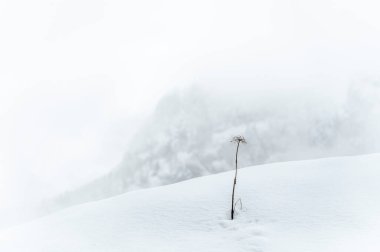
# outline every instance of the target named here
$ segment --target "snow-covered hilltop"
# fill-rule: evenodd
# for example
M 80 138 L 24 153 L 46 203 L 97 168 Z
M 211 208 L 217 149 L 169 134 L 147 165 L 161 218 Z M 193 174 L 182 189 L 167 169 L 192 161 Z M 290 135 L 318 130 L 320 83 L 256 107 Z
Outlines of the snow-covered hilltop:
M 244 135 L 249 143 L 240 154 L 240 165 L 245 166 L 276 162 L 311 159 L 326 157 L 380 152 L 379 89 L 376 85 L 362 85 L 359 89 L 354 87 L 343 93 L 340 102 L 329 97 L 330 93 L 320 93 L 316 90 L 291 90 L 254 92 L 242 89 L 230 90 L 227 95 L 214 90 L 210 92 L 198 87 L 194 87 L 169 94 L 162 98 L 150 120 L 139 131 L 131 142 L 123 160 L 112 172 L 70 192 L 66 193 L 46 205 L 52 210 L 89 201 L 106 198 L 132 190 L 168 184 L 233 169 L 234 147 L 229 141 L 232 136 L 238 134 Z
M 380 184 L 377 180 L 380 176 L 380 153 L 371 155 L 333 158 L 262 165 L 240 169 L 238 174 L 237 197 L 242 199 L 243 204 L 234 221 L 228 220 L 233 172 L 228 172 L 194 179 L 171 185 L 132 192 L 108 199 L 80 205 L 11 229 L 2 231 L 0 235 L 0 251 L 24 252 L 41 251 L 57 252 L 78 251 L 84 252 L 109 251 L 126 251 L 130 252 L 143 251 L 229 251 L 294 252 L 379 251 L 380 243 L 378 236 L 380 232 Z

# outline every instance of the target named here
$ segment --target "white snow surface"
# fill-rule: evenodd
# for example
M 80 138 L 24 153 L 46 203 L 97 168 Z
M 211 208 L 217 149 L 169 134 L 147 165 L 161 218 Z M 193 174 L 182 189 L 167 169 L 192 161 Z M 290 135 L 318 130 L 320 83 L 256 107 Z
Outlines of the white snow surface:
M 238 169 L 237 198 L 242 200 L 242 210 L 238 207 L 236 219 L 232 221 L 229 218 L 233 171 L 193 179 L 175 184 L 131 192 L 104 200 L 79 205 L 10 229 L 0 231 L 0 251 L 50 252 L 91 251 L 166 251 L 260 251 L 265 252 L 346 251 L 380 251 L 380 182 L 380 153 L 362 156 L 342 157 L 261 165 Z

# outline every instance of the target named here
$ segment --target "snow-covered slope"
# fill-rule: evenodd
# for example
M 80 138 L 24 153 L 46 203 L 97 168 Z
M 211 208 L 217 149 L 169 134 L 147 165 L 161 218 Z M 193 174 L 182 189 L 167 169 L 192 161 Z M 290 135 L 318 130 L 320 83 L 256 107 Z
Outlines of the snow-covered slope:
M 379 199 L 380 191 L 380 154 L 362 156 L 345 157 L 271 164 L 250 167 L 239 170 L 237 194 L 244 204 L 233 222 L 228 218 L 233 172 L 228 172 L 194 179 L 171 185 L 131 192 L 108 199 L 76 206 L 21 226 L 0 232 L 0 251 L 34 251 L 38 252 L 101 251 L 208 251 L 260 251 L 264 252 L 345 251 L 380 251 L 380 203 Z
M 380 152 L 380 87 L 370 84 L 361 84 L 360 88 L 353 86 L 342 97 L 341 103 L 330 97 L 330 92 L 319 94 L 317 89 L 308 89 L 253 92 L 246 89 L 242 95 L 240 89 L 227 95 L 213 91 L 208 91 L 198 86 L 194 86 L 165 96 L 158 105 L 155 112 L 145 125 L 136 134 L 127 149 L 123 160 L 112 172 L 71 191 L 66 192 L 45 205 L 50 211 L 85 202 L 107 198 L 132 190 L 169 184 L 193 178 L 230 170 L 234 157 L 234 146 L 228 141 L 236 134 L 244 135 L 248 142 L 239 156 L 242 167 L 267 163 L 320 158 L 325 157 L 352 155 Z M 43 208 L 41 212 L 47 212 Z

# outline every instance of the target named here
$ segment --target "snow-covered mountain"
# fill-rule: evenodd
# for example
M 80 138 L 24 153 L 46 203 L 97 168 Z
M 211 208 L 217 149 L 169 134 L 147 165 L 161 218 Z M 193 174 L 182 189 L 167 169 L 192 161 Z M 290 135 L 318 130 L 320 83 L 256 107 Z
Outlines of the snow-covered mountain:
M 288 162 L 254 166 L 240 169 L 238 174 L 237 195 L 242 201 L 242 207 L 238 212 L 235 220 L 229 220 L 229 211 L 233 171 L 194 179 L 171 185 L 132 192 L 108 199 L 76 206 L 20 226 L 0 232 L 0 251 L 24 252 L 43 251 L 56 252 L 79 251 L 83 252 L 110 251 L 128 251 L 132 252 L 153 251 L 221 251 L 302 252 L 306 251 L 315 252 L 357 251 L 376 252 L 380 250 L 380 204 L 378 199 L 380 192 L 379 176 L 380 154 L 333 158 L 306 161 Z M 247 150 L 244 145 L 241 150 L 243 154 Z
M 380 151 L 379 113 L 376 109 L 380 99 L 378 88 L 372 87 L 366 96 L 359 93 L 366 89 L 365 79 L 372 82 L 379 80 L 380 58 L 380 25 L 376 2 L 371 0 L 357 1 L 330 0 L 322 1 L 242 0 L 228 1 L 212 0 L 178 1 L 173 0 L 111 1 L 93 0 L 69 1 L 3 1 L 1 5 L 2 35 L 0 43 L 2 69 L 0 91 L 1 138 L 0 153 L 0 214 L 0 227 L 34 217 L 33 206 L 42 199 L 64 193 L 57 199 L 46 202 L 38 214 L 44 214 L 70 205 L 108 197 L 133 189 L 161 185 L 231 169 L 233 147 L 227 142 L 232 135 L 243 133 L 249 142 L 246 153 L 241 157 L 242 164 L 247 165 Z M 198 83 L 203 86 L 213 85 L 211 93 L 203 93 L 194 89 L 169 95 L 162 99 L 155 113 L 129 146 L 125 140 L 136 126 L 135 118 L 149 113 L 163 93 L 173 88 Z M 356 81 L 360 86 L 343 101 L 330 101 L 338 97 L 330 91 L 341 84 L 345 85 Z M 107 174 L 120 160 L 125 151 L 125 158 L 111 173 Z M 296 87 L 313 87 L 306 92 L 299 92 Z M 226 88 L 231 90 L 221 95 L 217 93 Z M 16 213 L 15 205 L 23 210 L 21 214 Z M 269 94 L 260 93 L 260 89 L 267 89 Z
M 44 210 L 53 211 L 62 207 L 113 196 L 130 190 L 168 184 L 200 176 L 226 171 L 232 169 L 234 154 L 234 146 L 228 141 L 236 134 L 243 134 L 248 142 L 240 158 L 243 166 L 283 161 L 311 159 L 326 157 L 380 152 L 379 89 L 377 85 L 363 85 L 358 88 L 352 87 L 340 101 L 331 99 L 330 93 L 316 93 L 315 89 L 305 90 L 283 90 L 260 93 L 248 90 L 224 95 L 215 90 L 211 93 L 199 87 L 193 87 L 169 94 L 162 99 L 148 122 L 140 129 L 131 142 L 130 147 L 126 152 L 124 159 L 112 172 L 74 191 L 65 193 L 53 201 L 47 201 Z

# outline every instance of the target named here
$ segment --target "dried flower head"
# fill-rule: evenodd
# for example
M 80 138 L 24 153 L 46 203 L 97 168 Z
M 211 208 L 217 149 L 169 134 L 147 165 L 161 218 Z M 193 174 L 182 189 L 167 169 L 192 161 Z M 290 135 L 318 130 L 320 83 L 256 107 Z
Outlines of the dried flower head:
M 247 143 L 244 137 L 239 135 L 240 136 L 234 136 L 231 141 L 231 142 L 242 143 L 246 144 Z

